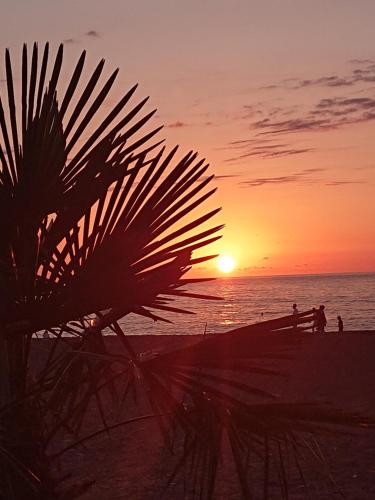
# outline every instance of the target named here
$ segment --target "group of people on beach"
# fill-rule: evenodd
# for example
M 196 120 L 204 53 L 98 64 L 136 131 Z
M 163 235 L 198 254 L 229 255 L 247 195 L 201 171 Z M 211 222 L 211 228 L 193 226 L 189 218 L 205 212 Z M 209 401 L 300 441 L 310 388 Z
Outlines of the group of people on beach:
M 320 305 L 318 309 L 314 307 L 312 309 L 313 316 L 312 333 L 325 333 L 325 328 L 327 324 L 327 320 L 325 314 L 325 305 Z M 338 331 L 343 333 L 344 328 L 343 321 L 340 315 L 337 316 L 338 324 Z M 299 313 L 296 302 L 292 305 L 293 315 L 298 315 Z

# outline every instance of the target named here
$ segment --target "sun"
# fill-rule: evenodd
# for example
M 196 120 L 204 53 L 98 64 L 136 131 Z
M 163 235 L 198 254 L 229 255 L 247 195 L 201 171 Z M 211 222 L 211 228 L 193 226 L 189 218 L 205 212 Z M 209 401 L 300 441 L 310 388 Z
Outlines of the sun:
M 218 269 L 223 273 L 227 273 L 232 272 L 236 265 L 236 263 L 232 256 L 226 255 L 222 255 L 218 257 L 217 265 Z

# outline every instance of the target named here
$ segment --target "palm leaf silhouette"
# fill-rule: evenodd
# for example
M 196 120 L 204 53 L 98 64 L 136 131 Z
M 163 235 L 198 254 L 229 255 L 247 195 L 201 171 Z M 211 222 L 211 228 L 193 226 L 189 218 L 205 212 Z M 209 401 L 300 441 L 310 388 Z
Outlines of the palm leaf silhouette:
M 221 225 L 189 237 L 183 236 L 216 215 L 217 210 L 195 220 L 172 232 L 171 228 L 214 192 L 203 193 L 210 178 L 195 186 L 207 168 L 203 160 L 196 162 L 197 154 L 189 153 L 170 171 L 166 172 L 176 154 L 176 148 L 166 156 L 163 149 L 150 158 L 155 145 L 145 145 L 160 129 L 155 130 L 129 143 L 139 130 L 152 116 L 152 112 L 133 122 L 146 100 L 135 106 L 114 125 L 114 120 L 127 104 L 135 88 L 122 99 L 72 157 L 68 157 L 109 92 L 118 71 L 113 73 L 94 99 L 94 95 L 104 63 L 100 62 L 82 93 L 65 126 L 63 122 L 83 68 L 85 52 L 80 58 L 59 108 L 57 100 L 57 84 L 62 62 L 62 45 L 58 50 L 50 81 L 44 93 L 42 89 L 47 66 L 48 48 L 46 44 L 40 75 L 37 104 L 33 113 L 38 51 L 35 45 L 33 51 L 30 86 L 27 90 L 27 51 L 24 47 L 22 62 L 22 147 L 18 141 L 11 63 L 8 50 L 6 56 L 9 114 L 13 140 L 13 151 L 10 146 L 8 128 L 2 112 L 1 124 L 7 155 L 2 150 L 2 210 L 10 216 L 0 220 L 5 236 L 1 259 L 8 269 L 6 276 L 7 299 L 11 305 L 4 314 L 5 325 L 12 323 L 12 318 L 22 317 L 33 331 L 50 324 L 54 325 L 98 311 L 116 306 L 120 317 L 131 309 L 151 304 L 160 291 L 176 285 L 179 278 L 191 263 L 190 252 L 218 238 L 212 236 Z M 140 297 L 141 281 L 144 287 Z M 90 96 L 94 102 L 88 106 Z M 158 284 L 162 273 L 163 283 Z
M 136 85 L 103 117 L 103 104 L 115 81 L 117 70 L 101 85 L 104 60 L 100 61 L 85 85 L 80 89 L 86 54 L 82 52 L 65 91 L 61 92 L 60 74 L 63 60 L 63 46 L 59 47 L 51 66 L 48 43 L 44 48 L 41 61 L 38 46 L 34 44 L 29 65 L 27 47 L 23 48 L 21 70 L 21 107 L 17 109 L 12 64 L 8 49 L 5 58 L 7 96 L 0 99 L 0 125 L 2 137 L 0 148 L 0 228 L 2 235 L 0 246 L 1 277 L 0 282 L 0 305 L 2 373 L 0 391 L 0 408 L 8 430 L 15 413 L 24 421 L 24 406 L 31 407 L 27 369 L 32 335 L 39 330 L 58 328 L 57 340 L 64 343 L 64 334 L 75 332 L 74 321 L 81 326 L 79 336 L 87 337 L 87 315 L 97 314 L 103 327 L 109 325 L 130 312 L 158 319 L 152 309 L 179 311 L 168 304 L 174 295 L 184 295 L 177 290 L 189 281 L 180 279 L 193 264 L 208 258 L 192 259 L 192 252 L 218 238 L 216 234 L 222 226 L 201 229 L 219 210 L 194 217 L 194 210 L 215 192 L 206 189 L 212 177 L 202 178 L 208 167 L 193 151 L 177 160 L 177 147 L 169 152 L 158 148 L 162 141 L 153 139 L 162 127 L 141 133 L 155 111 L 143 112 L 147 99 L 131 104 Z M 47 390 L 50 410 L 58 408 L 53 401 L 61 386 L 58 381 L 67 374 L 84 388 L 88 375 L 70 361 L 61 369 L 51 353 L 43 374 L 31 391 L 33 401 L 41 401 Z M 27 470 L 21 476 L 30 480 L 32 491 L 38 491 L 40 468 L 34 470 L 28 457 L 32 451 L 20 452 L 21 442 L 29 430 L 23 421 L 24 432 L 11 429 L 11 435 L 18 447 L 3 441 L 5 470 L 12 474 L 15 462 Z M 71 411 L 78 395 L 66 394 L 64 407 Z M 91 395 L 100 383 L 100 373 L 89 380 Z M 1 486 L 11 495 L 12 488 L 5 479 Z M 85 414 L 85 406 L 80 405 L 80 415 Z M 46 405 L 42 405 L 41 413 L 48 413 Z

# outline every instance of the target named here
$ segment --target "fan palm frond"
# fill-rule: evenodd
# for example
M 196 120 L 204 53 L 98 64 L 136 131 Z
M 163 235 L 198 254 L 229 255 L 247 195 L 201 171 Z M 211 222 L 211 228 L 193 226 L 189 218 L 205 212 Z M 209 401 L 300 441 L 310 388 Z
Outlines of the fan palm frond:
M 173 297 L 185 294 L 179 289 L 188 282 L 181 278 L 190 267 L 213 256 L 193 258 L 193 251 L 215 241 L 222 225 L 210 225 L 210 220 L 219 210 L 212 210 L 204 215 L 195 212 L 216 190 L 207 188 L 212 177 L 203 177 L 209 166 L 193 152 L 178 158 L 177 147 L 167 152 L 156 137 L 161 128 L 148 125 L 155 111 L 144 111 L 148 97 L 133 105 L 136 86 L 130 89 L 109 112 L 105 112 L 104 104 L 114 84 L 118 69 L 103 81 L 104 60 L 100 61 L 84 84 L 83 80 L 86 52 L 82 52 L 64 91 L 62 82 L 63 48 L 62 44 L 51 62 L 49 44 L 41 53 L 35 43 L 30 54 L 24 45 L 21 64 L 21 102 L 18 106 L 12 61 L 8 49 L 5 55 L 6 95 L 0 95 L 0 229 L 2 236 L 0 243 L 0 373 L 0 414 L 5 427 L 11 427 L 16 414 L 23 431 L 12 428 L 9 434 L 16 444 L 11 454 L 8 441 L 4 441 L 5 470 L 9 472 L 15 463 L 30 463 L 31 451 L 22 452 L 22 442 L 30 430 L 24 421 L 26 409 L 35 404 L 41 417 L 47 419 L 61 411 L 58 428 L 78 433 L 91 397 L 95 398 L 104 423 L 105 417 L 98 388 L 115 376 L 109 363 L 79 363 L 55 346 L 64 343 L 64 334 L 78 335 L 87 350 L 100 355 L 102 349 L 100 328 L 111 324 L 130 312 L 155 319 L 164 319 L 152 310 L 186 312 L 169 304 Z M 38 380 L 31 383 L 28 373 L 29 354 L 32 335 L 44 329 L 56 334 L 56 342 Z M 48 431 L 38 435 L 45 445 L 56 432 L 52 417 Z M 94 314 L 99 320 L 99 326 L 89 329 L 87 317 Z M 43 471 L 30 464 L 31 477 L 43 477 Z M 0 486 L 10 494 L 6 480 Z
M 27 322 L 27 329 L 32 331 L 51 326 L 101 310 L 117 307 L 117 319 L 129 311 L 140 312 L 145 305 L 152 306 L 161 290 L 173 294 L 179 279 L 194 262 L 191 257 L 192 251 L 217 239 L 214 235 L 223 226 L 217 226 L 189 235 L 216 214 L 217 210 L 184 223 L 193 210 L 216 191 L 204 191 L 212 177 L 198 182 L 209 166 L 191 152 L 171 168 L 176 155 L 176 148 L 166 155 L 163 150 L 153 155 L 157 143 L 150 145 L 150 140 L 161 128 L 136 138 L 137 133 L 154 113 L 148 113 L 133 123 L 147 100 L 135 106 L 116 122 L 135 91 L 135 87 L 128 92 L 85 141 L 83 135 L 102 105 L 114 82 L 118 70 L 98 89 L 104 61 L 100 62 L 79 97 L 68 119 L 69 105 L 75 96 L 85 60 L 85 51 L 81 56 L 59 105 L 58 83 L 63 53 L 62 45 L 58 50 L 48 85 L 43 89 L 47 71 L 49 47 L 44 48 L 42 67 L 38 70 L 38 47 L 34 44 L 29 85 L 27 79 L 27 50 L 24 46 L 22 61 L 22 134 L 18 132 L 10 55 L 6 51 L 6 68 L 10 125 L 6 123 L 1 103 L 1 125 L 6 151 L 1 150 L 2 169 L 0 226 L 4 235 L 1 256 L 5 268 L 3 288 L 8 304 L 2 319 L 7 326 L 19 318 Z M 34 103 L 38 73 L 39 81 L 36 107 Z M 12 133 L 13 149 L 10 144 L 9 127 Z M 170 231 L 175 224 L 179 229 Z

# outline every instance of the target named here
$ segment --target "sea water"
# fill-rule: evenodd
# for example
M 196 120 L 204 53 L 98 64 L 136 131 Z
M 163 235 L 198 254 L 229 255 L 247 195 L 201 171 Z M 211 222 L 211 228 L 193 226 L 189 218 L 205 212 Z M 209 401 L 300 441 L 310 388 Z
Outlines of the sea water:
M 191 292 L 216 296 L 221 299 L 217 301 L 176 297 L 170 305 L 193 312 L 194 315 L 175 314 L 154 310 L 155 313 L 174 323 L 169 324 L 130 314 L 119 322 L 126 333 L 140 335 L 150 334 L 187 335 L 220 333 L 257 322 L 292 314 L 292 304 L 297 303 L 300 312 L 324 305 L 328 322 L 326 331 L 337 331 L 337 316 L 341 314 L 345 330 L 375 330 L 375 273 L 335 274 L 253 277 L 224 277 L 213 281 L 191 285 L 184 288 Z

